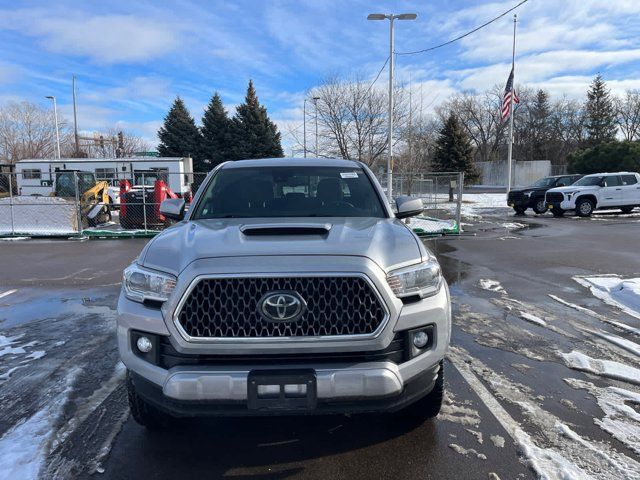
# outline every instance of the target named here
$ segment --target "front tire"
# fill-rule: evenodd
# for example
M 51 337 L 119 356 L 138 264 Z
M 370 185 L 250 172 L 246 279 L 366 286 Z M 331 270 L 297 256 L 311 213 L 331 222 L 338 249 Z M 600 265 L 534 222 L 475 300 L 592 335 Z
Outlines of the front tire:
M 416 402 L 410 405 L 401 411 L 401 415 L 406 418 L 423 421 L 423 420 L 436 417 L 439 413 L 443 402 L 444 392 L 444 365 L 442 360 L 440 363 L 440 369 L 433 388 L 430 393 Z
M 544 198 L 539 198 L 536 202 L 533 207 L 533 209 L 536 214 L 542 214 L 546 213 L 548 209 Z
M 594 205 L 592 201 L 588 199 L 580 199 L 576 204 L 576 212 L 578 216 L 583 217 L 590 217 L 592 214 L 594 209 Z
M 633 206 L 624 206 L 626 207 L 621 207 L 620 209 L 623 214 L 628 214 L 632 212 L 634 208 Z
M 159 430 L 169 427 L 169 416 L 163 413 L 140 397 L 137 392 L 134 385 L 129 371 L 127 371 L 126 381 L 128 401 L 132 417 L 138 424 L 150 430 Z

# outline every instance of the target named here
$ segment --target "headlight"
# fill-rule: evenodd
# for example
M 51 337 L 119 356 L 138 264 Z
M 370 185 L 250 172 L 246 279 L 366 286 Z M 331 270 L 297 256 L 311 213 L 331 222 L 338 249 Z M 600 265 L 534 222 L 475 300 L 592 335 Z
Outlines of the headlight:
M 163 302 L 167 300 L 175 288 L 176 282 L 176 278 L 171 275 L 144 269 L 136 264 L 131 264 L 124 272 L 123 284 L 126 297 L 134 301 L 143 302 L 146 300 L 151 300 Z
M 441 269 L 436 259 L 432 257 L 427 261 L 417 265 L 400 269 L 390 272 L 386 279 L 388 283 L 395 295 L 399 298 L 416 295 L 422 298 L 432 295 L 438 292 L 442 281 Z

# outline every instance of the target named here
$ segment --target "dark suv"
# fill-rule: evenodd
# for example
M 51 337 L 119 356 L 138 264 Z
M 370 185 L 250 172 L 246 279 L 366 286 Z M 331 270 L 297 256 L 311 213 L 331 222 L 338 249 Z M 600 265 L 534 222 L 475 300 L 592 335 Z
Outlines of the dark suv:
M 571 185 L 580 179 L 584 175 L 563 175 L 559 176 L 553 176 L 541 178 L 531 185 L 526 187 L 509 191 L 507 202 L 509 206 L 513 208 L 516 214 L 524 214 L 528 208 L 532 208 L 536 214 L 544 214 L 547 210 L 547 205 L 545 202 L 545 194 L 549 189 L 559 187 Z

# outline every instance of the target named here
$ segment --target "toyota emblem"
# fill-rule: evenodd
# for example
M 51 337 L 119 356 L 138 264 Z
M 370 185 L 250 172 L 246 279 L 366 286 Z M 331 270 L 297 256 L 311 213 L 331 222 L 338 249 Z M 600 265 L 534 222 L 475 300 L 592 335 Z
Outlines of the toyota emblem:
M 306 303 L 298 293 L 294 291 L 276 291 L 265 294 L 258 302 L 258 310 L 261 316 L 266 320 L 270 322 L 290 322 L 298 320 L 302 315 L 306 309 Z

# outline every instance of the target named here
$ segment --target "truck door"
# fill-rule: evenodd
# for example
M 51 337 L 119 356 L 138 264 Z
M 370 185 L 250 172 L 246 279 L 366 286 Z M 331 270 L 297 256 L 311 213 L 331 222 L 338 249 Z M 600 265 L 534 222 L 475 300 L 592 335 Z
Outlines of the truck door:
M 620 177 L 616 175 L 610 175 L 603 178 L 600 191 L 600 197 L 598 206 L 618 206 L 622 200 L 622 183 Z
M 621 175 L 622 188 L 622 192 L 621 201 L 620 205 L 640 205 L 640 184 L 635 174 L 628 174 L 626 175 Z

